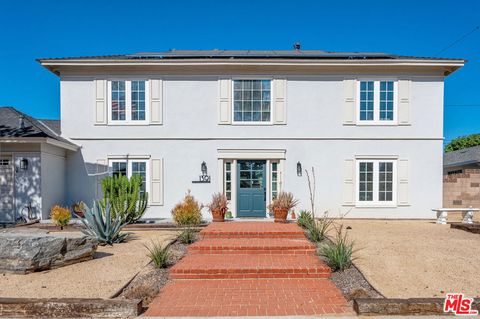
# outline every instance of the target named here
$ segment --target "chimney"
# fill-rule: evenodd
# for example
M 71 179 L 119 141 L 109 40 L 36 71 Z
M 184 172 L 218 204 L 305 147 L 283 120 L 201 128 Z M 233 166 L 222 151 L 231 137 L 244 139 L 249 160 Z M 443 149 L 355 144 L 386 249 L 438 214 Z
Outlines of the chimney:
M 25 128 L 24 117 L 22 114 L 19 119 L 19 129 L 23 129 Z
M 299 42 L 295 42 L 293 46 L 294 49 L 298 51 L 299 50 L 301 49 L 301 43 Z

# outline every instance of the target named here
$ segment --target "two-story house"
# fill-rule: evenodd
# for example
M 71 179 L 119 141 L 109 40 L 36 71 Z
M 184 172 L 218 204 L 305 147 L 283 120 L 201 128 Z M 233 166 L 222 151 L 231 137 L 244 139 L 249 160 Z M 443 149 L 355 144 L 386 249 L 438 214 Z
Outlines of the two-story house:
M 143 188 L 151 195 L 146 218 L 170 217 L 170 211 L 189 189 L 202 202 L 207 203 L 214 192 L 222 191 L 229 198 L 232 215 L 238 217 L 266 217 L 267 206 L 280 190 L 292 191 L 301 202 L 299 208 L 309 208 L 308 187 L 304 170 L 314 167 L 317 181 L 317 206 L 333 215 L 349 211 L 349 218 L 434 218 L 431 208 L 442 206 L 443 100 L 445 77 L 464 65 L 465 60 L 455 59 L 412 57 L 378 53 L 336 53 L 321 51 L 181 51 L 173 50 L 167 52 L 91 57 L 38 59 L 41 64 L 60 78 L 62 136 L 80 147 L 78 151 L 68 151 L 66 159 L 66 203 L 82 200 L 88 203 L 101 195 L 99 180 L 107 174 L 140 175 L 144 178 Z M 206 176 L 199 183 L 202 168 Z

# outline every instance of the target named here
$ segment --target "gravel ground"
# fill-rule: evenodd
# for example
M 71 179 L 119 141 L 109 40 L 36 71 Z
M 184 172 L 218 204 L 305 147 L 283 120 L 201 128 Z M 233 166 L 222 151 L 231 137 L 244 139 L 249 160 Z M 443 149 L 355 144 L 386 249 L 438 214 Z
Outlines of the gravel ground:
M 348 231 L 350 237 L 356 244 L 358 258 L 355 264 L 371 285 L 387 298 L 438 297 L 444 297 L 446 292 L 462 292 L 471 297 L 480 296 L 480 264 L 479 260 L 480 252 L 480 235 L 454 229 L 450 229 L 450 225 L 438 225 L 431 221 L 418 220 L 414 221 L 357 220 L 343 220 L 344 225 L 353 227 Z
M 144 245 L 149 243 L 153 240 L 166 243 L 172 241 L 179 232 L 170 230 L 162 230 L 160 231 L 138 231 L 132 232 L 131 239 L 127 242 L 110 246 L 99 246 L 94 259 L 89 261 L 79 263 L 56 269 L 23 275 L 9 274 L 0 274 L 0 297 L 51 298 L 109 298 L 123 287 L 141 270 L 150 262 Z
M 371 286 L 358 269 L 354 265 L 348 269 L 342 272 L 333 272 L 331 276 L 331 280 L 339 287 L 351 306 L 353 303 L 353 299 L 358 298 L 364 297 L 375 298 L 383 298 L 383 296 Z
M 148 263 L 128 285 L 117 298 L 134 299 L 142 299 L 145 306 L 149 304 L 162 288 L 169 280 L 169 269 L 159 269 L 155 267 L 153 263 Z M 176 241 L 171 247 L 172 257 L 171 266 L 174 264 L 186 254 L 187 250 L 187 246 Z

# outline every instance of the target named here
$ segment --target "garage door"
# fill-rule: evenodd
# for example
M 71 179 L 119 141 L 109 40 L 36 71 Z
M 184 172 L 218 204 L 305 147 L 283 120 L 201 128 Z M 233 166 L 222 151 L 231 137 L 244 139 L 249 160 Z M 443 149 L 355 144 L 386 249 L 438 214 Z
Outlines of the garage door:
M 15 221 L 14 202 L 14 179 L 13 162 L 11 157 L 0 157 L 0 223 L 7 223 Z

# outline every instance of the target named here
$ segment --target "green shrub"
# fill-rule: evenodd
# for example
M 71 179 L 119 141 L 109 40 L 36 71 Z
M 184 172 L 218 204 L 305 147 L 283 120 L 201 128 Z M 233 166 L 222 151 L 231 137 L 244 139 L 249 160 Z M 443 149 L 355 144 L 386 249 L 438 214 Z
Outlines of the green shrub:
M 141 193 L 142 176 L 135 175 L 130 178 L 123 176 L 108 176 L 101 181 L 104 198 L 101 202 L 103 207 L 107 201 L 111 207 L 111 217 L 115 219 L 118 215 L 125 222 L 129 224 L 137 222 L 144 214 L 147 207 L 148 199 L 148 192 Z
M 307 237 L 313 242 L 318 243 L 322 241 L 326 238 L 328 232 L 333 225 L 334 219 L 329 217 L 326 211 L 323 216 L 317 220 L 312 219 L 311 223 L 308 223 L 306 227 Z
M 190 244 L 196 241 L 197 237 L 197 232 L 194 228 L 190 227 L 187 227 L 181 231 L 178 237 L 181 243 L 186 244 Z
M 170 251 L 170 245 L 163 245 L 159 243 L 152 240 L 151 244 L 150 246 L 146 245 L 145 246 L 148 251 L 148 256 L 158 269 L 159 268 L 167 268 L 170 262 L 171 257 L 172 255 Z
M 190 191 L 188 191 L 184 198 L 182 202 L 179 203 L 173 208 L 171 213 L 174 221 L 180 226 L 186 226 L 197 225 L 201 223 L 202 216 L 201 213 L 201 206 L 190 193 Z
M 343 232 L 343 225 L 340 225 L 336 231 L 335 236 L 331 242 L 323 246 L 320 250 L 320 254 L 325 257 L 329 266 L 335 271 L 342 271 L 350 267 L 355 259 L 354 255 L 354 242 L 349 240 L 346 232 Z
M 297 224 L 302 228 L 306 229 L 313 221 L 313 217 L 310 211 L 305 210 L 301 210 L 297 219 Z
M 108 203 L 102 204 L 94 201 L 93 204 L 92 209 L 86 207 L 83 217 L 80 218 L 81 222 L 85 225 L 85 229 L 82 232 L 97 239 L 101 245 L 119 243 L 123 242 L 128 237 L 129 233 L 121 233 L 121 231 L 127 224 L 118 215 L 112 219 L 110 206 Z

